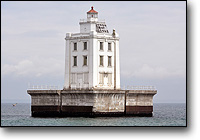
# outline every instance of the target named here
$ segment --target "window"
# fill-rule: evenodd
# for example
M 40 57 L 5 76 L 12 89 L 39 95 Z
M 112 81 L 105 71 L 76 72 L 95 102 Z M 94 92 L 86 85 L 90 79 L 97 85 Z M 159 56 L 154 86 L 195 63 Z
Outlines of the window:
M 103 73 L 99 73 L 99 84 L 104 84 L 104 74 Z
M 87 50 L 87 42 L 84 42 L 84 50 Z
M 108 43 L 108 51 L 111 51 L 111 43 Z
M 76 84 L 76 74 L 75 73 L 71 73 L 71 84 Z
M 103 56 L 100 56 L 100 66 L 103 66 Z
M 84 81 L 83 79 L 84 83 L 84 84 L 88 84 L 89 83 L 88 78 L 88 73 L 83 73 L 83 77 Z
M 111 56 L 108 56 L 108 66 L 111 66 Z
M 87 66 L 87 56 L 83 56 L 83 66 Z
M 73 66 L 77 66 L 77 56 L 73 56 L 74 61 Z
M 112 73 L 108 73 L 108 85 L 112 85 Z
M 100 50 L 103 50 L 103 42 L 100 42 Z
M 78 50 L 77 49 L 77 43 L 74 43 L 74 51 Z

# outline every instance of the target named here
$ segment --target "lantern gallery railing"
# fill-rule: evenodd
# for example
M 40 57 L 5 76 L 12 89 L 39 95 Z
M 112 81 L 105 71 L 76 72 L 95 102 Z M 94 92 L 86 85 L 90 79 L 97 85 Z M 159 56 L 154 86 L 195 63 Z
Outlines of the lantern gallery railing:
M 49 85 L 35 85 L 31 86 L 28 86 L 28 90 L 57 90 L 60 88 L 58 86 L 54 86 L 53 84 L 53 86 Z
M 121 86 L 121 89 L 124 90 L 157 90 L 155 86 Z
M 100 23 L 104 23 L 105 21 L 105 19 L 98 19 L 99 24 Z M 87 19 L 80 19 L 80 22 L 87 22 Z

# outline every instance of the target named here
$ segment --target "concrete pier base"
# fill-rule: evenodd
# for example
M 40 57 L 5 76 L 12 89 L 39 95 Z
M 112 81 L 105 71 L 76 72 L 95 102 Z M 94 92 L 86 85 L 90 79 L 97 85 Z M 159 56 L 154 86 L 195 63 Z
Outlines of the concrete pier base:
M 76 117 L 86 117 L 121 116 L 144 116 L 151 117 L 153 112 L 153 97 L 157 92 L 157 90 L 27 90 L 28 94 L 31 95 L 31 107 L 32 117 L 67 117 L 71 116 Z

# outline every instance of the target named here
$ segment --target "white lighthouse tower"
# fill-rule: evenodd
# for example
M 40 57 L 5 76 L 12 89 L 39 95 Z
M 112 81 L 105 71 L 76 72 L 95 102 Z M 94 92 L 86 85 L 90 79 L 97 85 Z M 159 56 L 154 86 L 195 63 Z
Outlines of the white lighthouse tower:
M 109 89 L 113 90 L 120 89 L 120 76 L 119 53 L 119 37 L 115 30 L 111 33 L 108 32 L 107 27 L 104 21 L 98 21 L 98 12 L 91 7 L 91 10 L 87 12 L 87 20 L 80 20 L 79 25 L 80 23 L 80 33 L 67 33 L 65 38 L 66 42 L 65 51 L 65 78 L 64 89 L 66 90 L 89 89 L 89 90 L 94 89 Z

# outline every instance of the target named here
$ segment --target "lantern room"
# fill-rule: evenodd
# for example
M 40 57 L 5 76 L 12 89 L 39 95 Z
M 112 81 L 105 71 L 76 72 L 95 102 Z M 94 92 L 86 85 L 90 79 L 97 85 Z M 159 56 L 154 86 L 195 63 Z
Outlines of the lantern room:
M 93 9 L 93 6 L 92 6 L 90 11 L 87 12 L 87 21 L 98 21 L 98 12 Z

